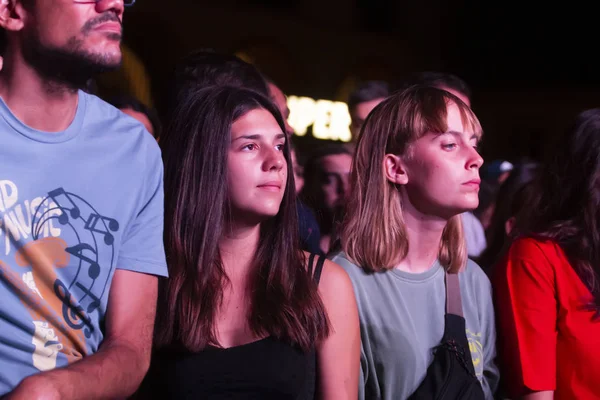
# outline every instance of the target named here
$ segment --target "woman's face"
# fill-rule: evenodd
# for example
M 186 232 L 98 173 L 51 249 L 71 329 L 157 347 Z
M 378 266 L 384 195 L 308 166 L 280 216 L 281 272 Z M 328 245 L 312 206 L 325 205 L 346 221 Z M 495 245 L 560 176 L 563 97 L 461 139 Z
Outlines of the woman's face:
M 328 209 L 332 210 L 338 207 L 345 206 L 350 190 L 349 178 L 351 170 L 352 158 L 349 154 L 333 154 L 322 157 L 320 164 L 324 179 L 321 185 L 324 200 L 324 204 Z
M 450 102 L 448 109 L 447 123 L 448 127 L 447 132 L 441 134 L 433 133 L 426 134 L 414 142 L 409 149 L 410 155 L 402 158 L 408 181 L 404 185 L 403 195 L 418 210 L 422 213 L 447 218 L 465 211 L 475 209 L 478 205 L 478 195 L 480 182 L 479 173 L 483 160 L 477 151 L 479 137 L 463 125 L 458 107 Z
M 255 109 L 245 114 L 233 123 L 231 133 L 231 142 L 228 155 L 228 194 L 234 217 L 255 221 L 274 216 L 278 213 L 286 187 L 287 177 L 287 164 L 284 155 L 284 148 L 286 137 L 276 120 L 269 111 L 262 109 Z

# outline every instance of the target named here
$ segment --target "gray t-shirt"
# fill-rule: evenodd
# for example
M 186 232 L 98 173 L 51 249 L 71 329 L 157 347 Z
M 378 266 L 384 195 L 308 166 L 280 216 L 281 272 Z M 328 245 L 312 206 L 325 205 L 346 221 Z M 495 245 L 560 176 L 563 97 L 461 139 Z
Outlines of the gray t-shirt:
M 359 399 L 373 399 L 396 400 L 405 399 L 416 390 L 426 375 L 427 369 L 433 359 L 433 348 L 440 343 L 444 330 L 445 300 L 445 276 L 443 267 L 437 261 L 427 272 L 416 274 L 401 271 L 396 269 L 379 273 L 367 273 L 347 259 L 344 253 L 337 253 L 331 259 L 345 269 L 352 281 L 358 305 L 361 330 L 361 370 Z M 494 362 L 496 334 L 490 282 L 478 265 L 470 260 L 460 276 L 460 283 L 467 337 L 476 374 L 482 385 L 487 398 L 492 400 L 499 378 L 498 370 Z
M 484 227 L 477 217 L 471 212 L 464 212 L 461 216 L 467 249 L 469 257 L 479 257 L 486 248 L 487 244 Z

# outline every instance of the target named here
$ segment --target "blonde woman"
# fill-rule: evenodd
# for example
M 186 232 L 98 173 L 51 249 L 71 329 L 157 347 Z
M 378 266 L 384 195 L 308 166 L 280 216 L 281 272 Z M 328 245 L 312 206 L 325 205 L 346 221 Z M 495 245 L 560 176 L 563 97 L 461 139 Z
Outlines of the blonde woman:
M 390 399 L 423 398 L 423 387 L 428 385 L 429 368 L 443 346 L 450 328 L 446 312 L 451 302 L 447 297 L 447 284 L 458 277 L 456 289 L 462 304 L 454 314 L 464 315 L 457 340 L 447 340 L 446 347 L 453 348 L 460 365 L 473 377 L 472 388 L 480 394 L 453 396 L 433 390 L 439 398 L 492 398 L 498 381 L 498 372 L 493 360 L 495 356 L 495 326 L 490 283 L 483 271 L 468 258 L 459 214 L 478 206 L 479 169 L 483 161 L 477 150 L 482 128 L 474 113 L 459 98 L 444 90 L 425 86 L 414 86 L 390 97 L 374 109 L 363 127 L 354 157 L 351 181 L 352 188 L 341 238 L 342 251 L 331 258 L 347 271 L 353 283 L 358 303 L 362 336 L 360 399 Z M 465 349 L 453 345 L 463 341 Z

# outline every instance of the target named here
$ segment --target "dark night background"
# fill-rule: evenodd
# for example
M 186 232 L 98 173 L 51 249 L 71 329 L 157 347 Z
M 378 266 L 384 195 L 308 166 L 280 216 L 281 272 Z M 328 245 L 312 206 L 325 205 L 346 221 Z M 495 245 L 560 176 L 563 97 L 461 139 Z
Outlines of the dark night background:
M 596 55 L 600 27 L 596 6 L 581 2 L 525 2 L 358 0 L 161 0 L 139 0 L 125 15 L 125 43 L 142 61 L 150 77 L 152 100 L 159 111 L 164 108 L 165 89 L 171 72 L 177 60 L 195 48 L 209 48 L 239 54 L 256 65 L 288 94 L 343 101 L 358 81 L 370 79 L 396 81 L 421 70 L 435 70 L 455 73 L 467 81 L 473 89 L 473 109 L 481 120 L 485 133 L 483 152 L 487 160 L 502 158 L 514 160 L 524 156 L 538 158 L 554 134 L 565 128 L 579 111 L 600 106 L 600 63 Z M 127 90 L 127 80 L 114 73 L 100 78 L 101 94 L 109 95 Z

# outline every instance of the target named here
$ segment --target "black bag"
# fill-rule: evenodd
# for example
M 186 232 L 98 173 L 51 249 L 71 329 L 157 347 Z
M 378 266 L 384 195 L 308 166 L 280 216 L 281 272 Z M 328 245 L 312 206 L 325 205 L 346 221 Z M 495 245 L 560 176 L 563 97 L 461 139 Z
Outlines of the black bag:
M 446 274 L 446 307 L 444 335 L 440 344 L 436 347 L 433 361 L 428 368 L 426 376 L 418 388 L 408 399 L 413 400 L 421 399 L 434 400 L 477 400 L 486 399 L 481 385 L 475 374 L 465 330 L 465 321 L 463 314 L 458 274 Z

